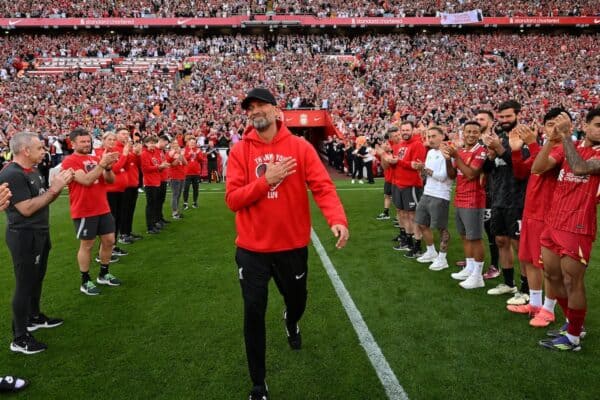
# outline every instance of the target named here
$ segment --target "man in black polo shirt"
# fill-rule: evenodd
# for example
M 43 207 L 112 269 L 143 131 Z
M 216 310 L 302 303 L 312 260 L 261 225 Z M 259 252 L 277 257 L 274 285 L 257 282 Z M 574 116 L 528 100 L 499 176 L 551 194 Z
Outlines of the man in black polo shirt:
M 44 145 L 34 133 L 18 133 L 10 140 L 10 147 L 14 156 L 13 161 L 0 172 L 0 183 L 7 183 L 12 195 L 7 211 L 7 221 L 6 242 L 13 260 L 16 283 L 12 304 L 13 310 L 13 329 L 14 339 L 10 346 L 12 351 L 27 354 L 34 354 L 46 350 L 46 345 L 35 340 L 30 332 L 42 328 L 51 328 L 62 324 L 63 320 L 48 317 L 40 312 L 40 300 L 43 280 L 45 275 L 49 253 L 51 246 L 49 232 L 49 204 L 56 199 L 65 185 L 73 179 L 73 170 L 62 171 L 55 176 L 49 189 L 44 189 L 44 179 L 35 167 L 45 155 Z

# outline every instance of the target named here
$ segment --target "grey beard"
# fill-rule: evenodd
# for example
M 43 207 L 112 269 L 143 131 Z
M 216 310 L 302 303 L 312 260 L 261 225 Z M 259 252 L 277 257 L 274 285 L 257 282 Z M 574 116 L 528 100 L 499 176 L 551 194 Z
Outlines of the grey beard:
M 253 127 L 259 131 L 263 131 L 271 125 L 267 118 L 261 118 L 263 117 L 252 120 L 252 125 L 255 126 Z

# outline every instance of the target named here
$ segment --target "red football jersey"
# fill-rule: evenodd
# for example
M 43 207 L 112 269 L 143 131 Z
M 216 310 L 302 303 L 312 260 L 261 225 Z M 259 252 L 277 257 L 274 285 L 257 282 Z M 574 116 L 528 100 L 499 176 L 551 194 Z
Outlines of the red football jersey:
M 91 217 L 110 213 L 110 209 L 107 198 L 106 192 L 106 184 L 102 176 L 89 186 L 85 186 L 74 181 L 69 184 L 69 195 L 71 218 L 80 218 Z M 93 170 L 99 162 L 99 158 L 92 155 L 81 155 L 74 153 L 65 158 L 62 162 L 62 169 L 67 169 L 71 168 L 75 171 L 82 170 L 87 173 Z
M 472 180 L 467 180 L 461 171 L 457 168 L 456 188 L 455 197 L 455 206 L 458 208 L 485 208 L 486 202 L 486 197 L 485 186 L 480 176 Z M 468 150 L 463 148 L 458 149 L 458 155 L 465 164 L 475 169 L 481 169 L 487 156 L 486 149 L 482 144 L 478 143 Z
M 598 189 L 600 182 L 600 175 L 588 175 L 578 176 L 573 173 L 564 155 L 556 152 L 553 156 L 561 167 L 550 209 L 548 213 L 546 223 L 554 229 L 595 237 L 596 233 L 596 208 L 598 200 Z M 584 147 L 582 142 L 577 142 L 575 145 L 580 156 L 585 160 L 600 159 L 600 145 L 589 147 Z
M 544 221 L 548 211 L 551 206 L 551 202 L 556 185 L 559 171 L 559 166 L 542 174 L 531 174 L 529 178 L 526 193 L 523 214 L 523 219 L 528 218 L 540 221 Z M 552 148 L 550 156 L 556 160 L 564 157 L 563 152 L 562 145 L 558 145 Z

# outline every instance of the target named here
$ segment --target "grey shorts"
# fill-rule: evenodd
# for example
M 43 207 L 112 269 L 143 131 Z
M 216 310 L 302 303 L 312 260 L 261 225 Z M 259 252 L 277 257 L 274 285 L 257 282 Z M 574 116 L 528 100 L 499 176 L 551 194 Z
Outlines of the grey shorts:
M 410 211 L 415 211 L 418 203 L 423 191 L 423 187 L 413 187 L 401 188 L 393 184 L 392 189 L 392 200 L 397 210 Z
M 448 225 L 449 205 L 450 201 L 443 199 L 434 197 L 427 195 L 423 195 L 420 200 L 416 208 L 415 221 L 417 224 L 427 226 L 432 229 L 447 229 Z
M 456 208 L 455 216 L 456 218 L 456 228 L 461 236 L 465 236 L 467 240 L 478 240 L 483 238 L 485 209 L 463 208 Z
M 97 238 L 95 237 L 115 232 L 115 222 L 112 214 L 109 213 L 91 217 L 73 219 L 77 237 L 77 239 L 84 240 L 91 240 Z
M 388 196 L 392 196 L 392 186 L 391 182 L 385 181 L 384 184 L 384 195 Z

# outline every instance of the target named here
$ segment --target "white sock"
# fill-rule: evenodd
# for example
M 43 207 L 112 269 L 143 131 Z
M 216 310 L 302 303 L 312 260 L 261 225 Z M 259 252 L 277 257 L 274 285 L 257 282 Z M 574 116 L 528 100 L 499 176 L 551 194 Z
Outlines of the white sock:
M 572 344 L 579 345 L 580 341 L 580 337 L 578 336 L 574 336 L 568 333 L 566 335 L 569 340 Z
M 440 251 L 438 254 L 438 258 L 441 260 L 446 260 L 447 254 L 448 253 Z
M 547 297 L 545 297 L 543 307 L 546 310 L 554 314 L 555 304 L 556 306 L 557 300 L 555 299 L 551 299 Z
M 531 306 L 538 308 L 542 306 L 542 290 L 534 290 L 530 289 L 529 292 L 530 297 L 530 301 L 529 301 Z
M 472 273 L 474 268 L 475 268 L 474 263 L 475 263 L 474 258 L 466 258 L 466 261 L 465 272 L 470 273 L 468 274 Z
M 427 250 L 425 251 L 429 254 L 434 254 L 436 253 L 435 246 L 436 245 L 427 245 Z
M 481 277 L 484 264 L 484 262 L 481 262 L 473 261 L 474 268 L 472 274 L 476 274 Z

